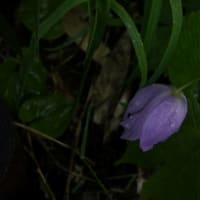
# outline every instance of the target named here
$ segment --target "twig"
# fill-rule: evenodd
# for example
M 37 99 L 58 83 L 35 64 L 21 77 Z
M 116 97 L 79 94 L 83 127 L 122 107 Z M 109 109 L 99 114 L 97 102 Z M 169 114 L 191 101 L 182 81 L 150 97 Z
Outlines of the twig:
M 79 152 L 75 149 L 69 145 L 58 140 L 39 131 L 40 130 L 37 130 L 28 126 L 18 122 L 14 122 L 14 125 L 30 132 L 33 133 L 33 134 L 43 138 L 54 143 L 58 144 L 60 146 L 64 147 L 64 148 L 73 150 L 76 154 L 79 154 Z
M 42 171 L 36 158 L 35 159 L 35 155 L 33 154 L 34 153 L 27 150 L 29 149 L 25 148 L 26 152 L 27 152 L 34 162 L 37 168 L 36 170 L 39 175 L 39 176 L 41 179 L 47 191 L 49 196 L 50 196 L 52 200 L 56 200 L 55 196 L 48 183 Z
M 54 162 L 57 168 L 68 174 L 70 174 L 71 172 L 72 176 L 74 176 L 78 178 L 86 180 L 92 182 L 96 181 L 95 180 L 89 177 L 82 174 L 79 174 L 75 172 L 70 171 L 56 159 L 56 158 L 48 149 L 47 145 L 41 141 L 39 141 L 46 152 L 49 156 L 52 161 L 53 162 Z
M 102 189 L 109 200 L 112 200 L 112 197 L 110 193 L 98 177 L 96 173 L 89 164 L 87 160 L 88 159 L 82 159 L 82 160 L 87 167 L 90 172 L 96 180 L 96 181 Z
M 35 129 L 25 125 L 18 122 L 14 122 L 14 126 L 15 124 L 16 126 L 24 129 L 31 132 L 32 133 L 45 139 L 49 141 L 53 142 L 58 145 L 67 149 L 69 149 L 73 150 L 74 153 L 78 155 L 81 160 L 85 165 L 87 167 L 91 174 L 94 178 L 98 184 L 102 189 L 109 200 L 112 200 L 112 197 L 110 193 L 106 188 L 99 178 L 98 177 L 95 172 L 92 168 L 90 164 L 88 164 L 92 162 L 90 160 L 85 158 L 86 159 L 81 159 L 81 155 L 80 155 L 79 151 L 66 144 L 59 141 L 49 136 L 48 136 L 41 132 Z

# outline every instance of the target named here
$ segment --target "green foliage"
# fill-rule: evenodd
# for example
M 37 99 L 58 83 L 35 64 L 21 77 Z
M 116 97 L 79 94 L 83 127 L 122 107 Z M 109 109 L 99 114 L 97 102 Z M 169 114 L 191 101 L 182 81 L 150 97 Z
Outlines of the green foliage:
M 62 18 L 67 12 L 68 11 L 74 7 L 81 4 L 82 3 L 86 2 L 86 0 L 65 0 L 46 18 L 45 19 L 39 26 L 38 31 L 38 37 L 41 38 L 45 36 L 50 30 L 58 21 L 62 19 Z
M 158 200 L 162 199 L 167 200 L 171 199 L 173 200 L 181 198 L 185 200 L 188 199 L 198 199 L 200 194 L 198 189 L 199 187 L 200 169 L 199 171 L 200 161 L 200 146 L 199 148 L 200 136 L 199 131 L 189 126 L 184 126 L 180 132 L 174 138 L 170 139 L 167 151 L 163 156 L 165 156 L 165 165 L 160 168 L 147 182 L 144 186 L 144 190 L 142 192 L 140 200 L 145 200 L 149 199 Z
M 32 49 L 24 49 L 23 52 L 22 63 L 18 73 L 19 73 L 19 78 L 21 86 L 21 98 L 25 98 L 28 96 L 34 95 L 38 95 L 42 94 L 46 90 L 47 72 L 46 68 L 43 65 L 40 60 L 36 57 L 32 57 L 32 54 L 35 54 L 29 51 Z
M 140 84 L 141 86 L 145 84 L 146 83 L 147 75 L 147 62 L 146 55 L 140 33 L 139 33 L 133 20 L 132 19 L 123 7 L 115 1 L 112 1 L 111 7 L 115 13 L 119 16 L 126 27 L 131 39 L 131 41 L 134 47 L 138 61 L 138 63 L 141 75 L 141 80 Z
M 196 79 L 200 79 L 200 66 L 199 68 L 200 62 L 200 29 L 198 25 L 196 25 L 200 23 L 200 11 L 191 14 L 185 17 L 183 25 L 182 30 L 178 44 L 172 60 L 169 67 L 169 75 L 171 82 L 175 85 L 179 87 Z
M 151 1 L 146 1 L 146 9 L 144 15 L 143 25 L 144 39 L 144 44 L 146 52 L 149 53 L 150 47 L 152 43 L 152 40 L 157 28 L 160 16 L 160 15 L 162 8 L 162 0 L 152 0 L 152 4 Z M 148 10 L 149 12 L 146 11 Z
M 20 108 L 19 113 L 19 117 L 23 122 L 31 124 L 30 125 L 30 126 L 41 131 L 42 132 L 52 136 L 55 137 L 61 136 L 65 130 L 66 126 L 67 126 L 71 110 L 71 105 L 63 96 L 55 95 L 51 95 L 47 96 L 41 96 L 33 98 L 30 99 L 24 102 Z
M 145 167 L 152 167 L 156 165 L 159 165 L 163 159 L 162 154 L 162 150 L 157 146 L 150 151 L 143 153 L 139 147 L 139 142 L 137 141 L 133 141 L 135 142 L 129 142 L 127 143 L 127 147 L 125 152 L 121 159 L 115 164 L 119 164 L 127 163 L 132 164 L 137 164 L 138 166 Z
M 44 132 L 45 133 L 54 137 L 57 137 L 63 134 L 64 131 L 68 124 L 69 116 L 71 112 L 72 105 L 62 96 L 56 95 L 50 95 L 46 96 L 47 92 L 46 82 L 47 80 L 47 71 L 39 60 L 32 59 L 32 62 L 30 62 L 29 52 L 24 50 L 23 61 L 21 65 L 13 59 L 9 58 L 2 64 L 0 66 L 0 83 L 5 83 L 0 85 L 0 93 L 6 100 L 11 108 L 17 112 L 19 112 L 19 117 L 23 122 L 31 124 L 30 126 Z M 28 58 L 28 62 L 26 62 Z
M 11 108 L 16 109 L 18 103 L 19 89 L 19 85 L 20 85 L 18 77 L 19 76 L 17 70 L 18 72 L 18 65 L 17 61 L 11 58 L 7 58 L 0 66 L 0 95 L 4 97 L 8 103 Z
M 146 199 L 158 200 L 162 199 L 163 200 L 177 199 L 181 199 L 185 200 L 190 199 L 196 200 L 200 198 L 199 187 L 200 171 L 199 169 L 200 165 L 200 161 L 199 157 L 200 155 L 200 151 L 196 149 L 195 153 L 192 153 L 185 157 L 185 160 L 182 160 L 177 163 L 173 165 L 167 165 L 161 169 L 160 169 L 158 173 L 157 173 L 149 179 L 149 181 L 145 184 L 144 189 L 141 195 L 141 200 L 148 200 Z
M 35 21 L 37 17 L 37 12 L 35 7 L 39 6 L 38 7 L 38 17 L 41 22 L 53 11 L 54 11 L 55 7 L 56 7 L 63 1 L 61 0 L 56 1 L 52 0 L 44 0 L 40 1 L 36 0 L 23 0 L 22 2 L 21 0 L 20 6 L 18 10 L 18 16 L 21 21 L 25 24 L 28 29 L 32 31 L 36 31 L 37 29 L 35 22 Z M 50 38 L 54 38 L 59 36 L 64 33 L 64 30 L 62 26 L 62 22 L 60 21 L 59 20 L 45 36 L 46 37 L 50 39 Z
M 182 20 L 183 16 L 182 11 L 182 1 L 180 0 L 175 1 L 173 0 L 169 0 L 172 14 L 172 29 L 167 47 L 163 56 L 161 60 L 159 65 L 153 74 L 149 81 L 150 83 L 155 82 L 157 81 L 160 76 L 165 70 L 174 52 L 177 45 L 181 30 L 182 24 Z
M 1 64 L 0 65 L 0 70 L 2 70 L 0 74 L 0 82 L 5 84 L 0 84 L 0 93 L 2 96 L 5 91 L 13 74 L 17 69 L 17 63 L 14 59 L 10 58 L 9 58 L 6 60 Z
M 94 1 L 90 0 L 88 1 L 89 19 L 90 23 L 89 30 L 90 36 L 85 60 L 86 66 L 90 61 L 94 52 L 99 45 L 102 40 L 107 23 L 108 17 L 109 17 L 110 7 L 110 0 L 98 0 Z

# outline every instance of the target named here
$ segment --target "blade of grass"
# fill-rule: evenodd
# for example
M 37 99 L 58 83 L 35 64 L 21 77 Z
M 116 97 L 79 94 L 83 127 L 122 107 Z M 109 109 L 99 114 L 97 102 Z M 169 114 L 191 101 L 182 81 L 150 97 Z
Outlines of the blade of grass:
M 105 29 L 109 15 L 110 5 L 110 0 L 96 0 L 96 2 L 92 1 L 94 0 L 90 0 L 88 1 L 89 19 L 90 24 L 89 29 L 89 39 L 88 46 L 87 48 L 85 62 L 84 60 L 85 65 L 88 65 L 90 62 L 94 53 L 94 52 L 99 45 L 102 39 Z M 95 5 L 95 14 L 93 14 L 93 11 Z
M 90 34 L 89 41 L 87 49 L 86 56 L 83 63 L 84 70 L 83 75 L 81 80 L 79 92 L 77 97 L 76 100 L 75 104 L 73 108 L 73 113 L 75 113 L 80 102 L 81 97 L 85 86 L 85 81 L 86 83 L 88 73 L 90 69 L 90 63 L 92 59 L 92 56 L 94 52 L 98 46 L 102 39 L 105 29 L 107 21 L 108 16 L 109 18 L 110 0 L 96 0 L 96 4 L 93 0 L 90 0 L 88 3 L 88 7 L 90 19 L 89 18 L 90 24 Z M 95 11 L 95 15 L 92 14 L 94 6 L 95 6 L 96 10 Z
M 145 85 L 147 78 L 147 62 L 146 55 L 143 43 L 139 32 L 138 31 L 134 22 L 132 19 L 123 7 L 118 3 L 114 0 L 113 0 L 111 4 L 111 7 L 114 12 L 120 17 L 123 23 L 126 27 L 131 39 L 133 45 L 135 50 L 136 55 L 138 60 L 138 64 L 140 71 L 141 75 L 141 79 L 140 86 L 141 86 Z
M 149 51 L 151 46 L 152 39 L 157 27 L 161 11 L 162 5 L 162 0 L 152 0 L 151 3 L 150 7 L 150 11 L 148 17 L 144 17 L 146 18 L 144 19 L 148 21 L 143 23 L 147 26 L 145 27 L 144 28 L 144 46 L 147 53 L 147 55 Z
M 171 57 L 172 56 L 178 41 L 181 30 L 183 18 L 182 8 L 182 4 L 181 0 L 169 0 L 172 13 L 172 29 L 168 45 L 160 63 L 158 67 L 151 77 L 148 82 L 149 84 L 157 81 L 161 74 L 164 72 L 167 65 Z
M 91 120 L 92 110 L 92 104 L 89 104 L 86 117 L 86 121 L 85 126 L 83 132 L 83 136 L 80 152 L 80 156 L 83 160 L 85 158 L 85 154 L 87 141 L 89 130 L 88 131 L 89 126 L 90 118 Z
M 44 48 L 48 51 L 51 52 L 60 50 L 72 44 L 72 43 L 76 43 L 74 42 L 79 39 L 84 37 L 88 31 L 87 27 L 86 29 L 83 30 L 78 33 L 69 39 L 65 42 L 58 46 L 53 48 Z
M 57 23 L 66 13 L 66 12 L 80 4 L 85 2 L 88 0 L 65 0 L 50 16 L 39 25 L 39 28 L 38 37 L 41 38 L 49 31 L 51 27 Z

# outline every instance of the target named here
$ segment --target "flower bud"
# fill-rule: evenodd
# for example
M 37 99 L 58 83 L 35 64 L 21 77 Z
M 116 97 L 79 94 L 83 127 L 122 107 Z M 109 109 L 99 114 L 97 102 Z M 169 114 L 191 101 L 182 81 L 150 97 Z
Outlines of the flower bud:
M 138 91 L 130 102 L 128 106 L 122 121 L 121 124 L 124 128 L 124 132 L 121 138 L 126 140 L 133 141 L 139 139 L 140 141 L 140 147 L 143 151 L 147 151 L 153 148 L 154 145 L 165 140 L 178 131 L 185 118 L 187 111 L 187 102 L 186 98 L 182 92 L 176 94 L 174 88 L 170 86 L 159 84 L 153 84 L 143 88 Z

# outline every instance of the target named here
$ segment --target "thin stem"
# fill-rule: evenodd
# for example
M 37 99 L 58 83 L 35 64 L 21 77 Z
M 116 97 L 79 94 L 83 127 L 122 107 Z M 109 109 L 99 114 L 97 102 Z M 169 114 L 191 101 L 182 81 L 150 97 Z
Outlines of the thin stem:
M 112 200 L 112 197 L 110 193 L 106 188 L 99 178 L 98 177 L 96 173 L 89 164 L 87 160 L 86 159 L 82 159 L 82 160 L 92 175 L 95 179 L 96 181 L 102 189 L 109 200 Z
M 91 116 L 92 110 L 92 104 L 90 104 L 87 111 L 86 121 L 83 133 L 83 137 L 81 147 L 80 154 L 82 159 L 86 158 L 85 157 L 86 146 L 88 137 L 88 133 L 89 131 L 88 129 Z
M 77 150 L 73 149 L 70 145 L 64 143 L 56 139 L 41 132 L 40 131 L 30 127 L 26 125 L 22 124 L 18 122 L 14 122 L 14 125 L 18 127 L 23 128 L 23 129 L 28 131 L 38 136 L 50 141 L 55 143 L 67 149 L 71 149 L 75 151 L 77 155 L 78 154 L 79 154 Z
M 70 146 L 55 139 L 50 136 L 46 135 L 43 133 L 35 129 L 25 125 L 18 122 L 14 122 L 15 127 L 16 126 L 24 129 L 31 132 L 32 133 L 43 138 L 55 143 L 67 149 L 72 149 L 74 153 L 78 156 L 88 169 L 91 173 L 91 174 L 94 178 L 98 184 L 102 189 L 109 200 L 112 200 L 112 196 L 111 195 L 102 182 L 98 177 L 95 171 L 94 171 L 89 163 L 90 160 L 86 159 L 81 159 L 81 156 L 78 150 L 75 149 Z
M 179 93 L 190 86 L 196 82 L 200 80 L 200 78 L 193 80 L 187 83 L 180 87 L 181 88 L 176 89 L 176 93 Z

